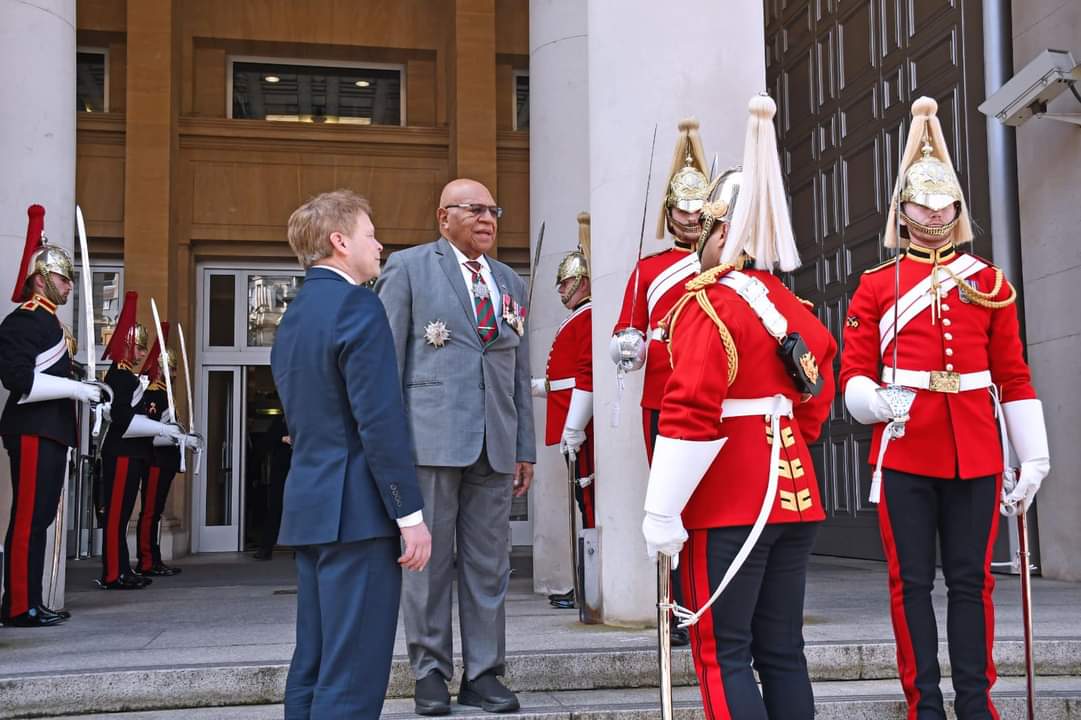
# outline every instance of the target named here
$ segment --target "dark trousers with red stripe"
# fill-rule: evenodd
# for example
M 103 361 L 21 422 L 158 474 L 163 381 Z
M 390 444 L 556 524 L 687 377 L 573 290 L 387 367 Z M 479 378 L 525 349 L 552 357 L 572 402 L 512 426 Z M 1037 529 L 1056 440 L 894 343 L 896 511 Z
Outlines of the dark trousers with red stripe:
M 646 445 L 647 460 L 651 465 L 654 445 L 659 432 L 659 410 L 643 408 L 643 433 Z M 672 571 L 672 587 L 673 600 L 680 605 L 686 606 L 683 595 L 683 584 L 681 580 L 681 570 L 678 568 Z
M 691 645 L 706 717 L 711 720 L 808 720 L 815 716 L 814 699 L 804 654 L 803 611 L 807 564 L 819 523 L 788 523 L 767 525 L 748 558 L 719 599 L 690 630 Z M 685 597 L 689 597 L 691 609 L 705 605 L 749 534 L 750 526 L 692 530 L 679 558 Z M 761 693 L 755 680 L 755 670 L 761 681 Z
M 591 482 L 585 489 L 579 484 L 575 484 L 575 496 L 582 518 L 582 529 L 596 528 L 595 515 L 595 494 L 594 483 Z M 588 430 L 586 439 L 576 455 L 576 462 L 575 475 L 576 479 L 591 477 L 595 483 L 593 432 Z
M 127 527 L 133 510 L 141 479 L 146 471 L 148 460 L 141 457 L 102 455 L 102 480 L 104 484 L 105 511 L 104 516 L 102 559 L 103 563 L 102 581 L 107 583 L 116 581 L 122 574 L 131 574 L 129 551 L 127 540 Z
M 140 572 L 149 572 L 153 567 L 162 563 L 159 541 L 159 527 L 166 500 L 178 467 L 177 461 L 163 464 L 154 461 L 147 465 L 140 488 L 141 504 L 140 516 L 137 527 L 137 566 Z
M 883 493 L 879 508 L 879 523 L 889 570 L 891 613 L 897 646 L 898 665 L 907 703 L 909 720 L 945 720 L 938 659 L 938 632 L 931 597 L 936 568 L 936 546 L 940 549 L 947 594 L 947 633 L 958 720 L 999 719 L 989 693 L 997 677 L 992 655 L 994 629 L 993 578 L 989 569 L 999 516 L 1000 475 L 969 480 L 933 478 L 884 470 Z
M 10 463 L 13 493 L 10 521 L 4 542 L 4 592 L 0 607 L 0 620 L 16 617 L 42 605 L 42 586 L 47 530 L 56 517 L 65 476 L 65 469 L 68 447 L 46 438 L 30 435 L 5 437 Z

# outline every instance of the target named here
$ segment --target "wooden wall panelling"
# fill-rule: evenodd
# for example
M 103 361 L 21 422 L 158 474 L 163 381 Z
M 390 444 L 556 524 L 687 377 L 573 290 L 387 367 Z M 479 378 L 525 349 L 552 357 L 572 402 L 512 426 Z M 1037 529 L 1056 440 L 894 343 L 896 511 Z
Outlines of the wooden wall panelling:
M 528 269 L 530 261 L 529 250 L 529 154 L 528 137 L 524 132 L 499 132 L 497 155 L 498 184 L 495 193 L 497 202 L 504 208 L 505 214 L 499 222 L 498 237 L 498 255 L 500 260 L 518 268 Z
M 219 47 L 208 47 L 196 45 L 193 50 L 192 78 L 190 83 L 192 95 L 190 114 L 195 116 L 223 118 L 227 116 L 227 106 L 231 99 L 227 97 L 227 70 L 226 51 Z
M 406 123 L 410 126 L 435 126 L 437 122 L 437 80 L 435 59 L 410 58 L 406 63 L 405 91 L 406 101 Z
M 76 7 L 76 23 L 78 31 L 87 30 L 92 30 L 124 33 L 126 29 L 126 0 L 77 0 Z

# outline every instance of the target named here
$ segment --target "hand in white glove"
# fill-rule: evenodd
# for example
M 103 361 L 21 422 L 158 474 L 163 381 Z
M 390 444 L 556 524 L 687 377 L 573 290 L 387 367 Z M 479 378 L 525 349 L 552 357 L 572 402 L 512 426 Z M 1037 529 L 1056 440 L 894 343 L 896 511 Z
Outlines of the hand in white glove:
M 672 568 L 677 569 L 679 554 L 688 536 L 679 516 L 665 516 L 646 512 L 642 525 L 642 530 L 646 544 L 648 556 L 655 561 L 659 552 L 672 557 Z
M 160 421 L 164 423 L 172 423 L 176 421 L 174 416 L 173 409 L 170 407 L 163 411 L 160 417 Z
M 87 382 L 79 382 L 76 392 L 76 400 L 81 402 L 94 403 L 100 403 L 102 399 L 102 390 L 99 384 Z
M 1030 461 L 1021 465 L 1020 478 L 1012 490 L 1003 489 L 1001 509 L 1002 515 L 1011 516 L 1027 512 L 1040 488 L 1043 479 L 1049 471 L 1049 462 L 1045 459 L 1041 461 Z
M 543 398 L 547 396 L 546 382 L 545 378 L 531 378 L 531 393 L 533 397 Z
M 185 437 L 185 443 L 187 447 L 196 450 L 202 450 L 204 446 L 204 441 L 202 436 L 196 433 L 188 433 Z
M 179 445 L 179 441 L 187 435 L 180 426 L 174 423 L 162 423 L 158 434 L 160 437 L 169 438 Z
M 863 424 L 875 424 L 892 420 L 892 411 L 888 403 L 882 395 L 878 392 L 879 384 L 867 376 L 855 376 L 849 380 L 845 388 L 844 395 L 845 404 L 854 419 Z
M 592 484 L 593 480 L 592 474 L 587 476 L 578 478 L 578 483 L 580 487 L 584 489 L 588 487 Z
M 570 454 L 577 455 L 579 450 L 586 440 L 586 434 L 584 430 L 581 430 L 565 427 L 563 431 L 560 443 L 560 452 L 565 455 Z

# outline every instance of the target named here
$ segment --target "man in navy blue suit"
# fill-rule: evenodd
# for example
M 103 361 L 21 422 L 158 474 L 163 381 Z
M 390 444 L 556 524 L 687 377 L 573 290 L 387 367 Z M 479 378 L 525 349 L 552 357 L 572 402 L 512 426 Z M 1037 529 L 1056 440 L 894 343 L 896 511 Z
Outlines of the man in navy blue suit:
M 422 571 L 431 555 L 431 537 L 422 519 L 422 500 L 416 476 L 410 433 L 403 407 L 397 360 L 388 320 L 378 296 L 360 284 L 378 276 L 381 245 L 376 241 L 368 202 L 349 190 L 321 194 L 295 210 L 288 222 L 288 241 L 306 271 L 305 283 L 281 321 L 271 355 L 272 372 L 290 425 L 294 456 L 286 482 L 279 542 L 295 547 L 298 585 L 296 646 L 288 674 L 285 695 L 285 719 L 378 718 L 389 679 L 401 588 L 401 568 Z

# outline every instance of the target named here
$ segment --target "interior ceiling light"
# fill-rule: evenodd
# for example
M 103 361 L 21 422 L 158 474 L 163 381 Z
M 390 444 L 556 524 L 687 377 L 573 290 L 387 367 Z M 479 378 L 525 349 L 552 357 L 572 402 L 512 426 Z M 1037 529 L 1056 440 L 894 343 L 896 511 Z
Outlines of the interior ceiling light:
M 272 84 L 280 82 L 281 78 L 276 75 L 266 75 L 264 78 L 265 81 Z
M 367 80 L 358 80 L 354 83 L 356 87 L 363 88 L 369 87 L 371 83 Z

